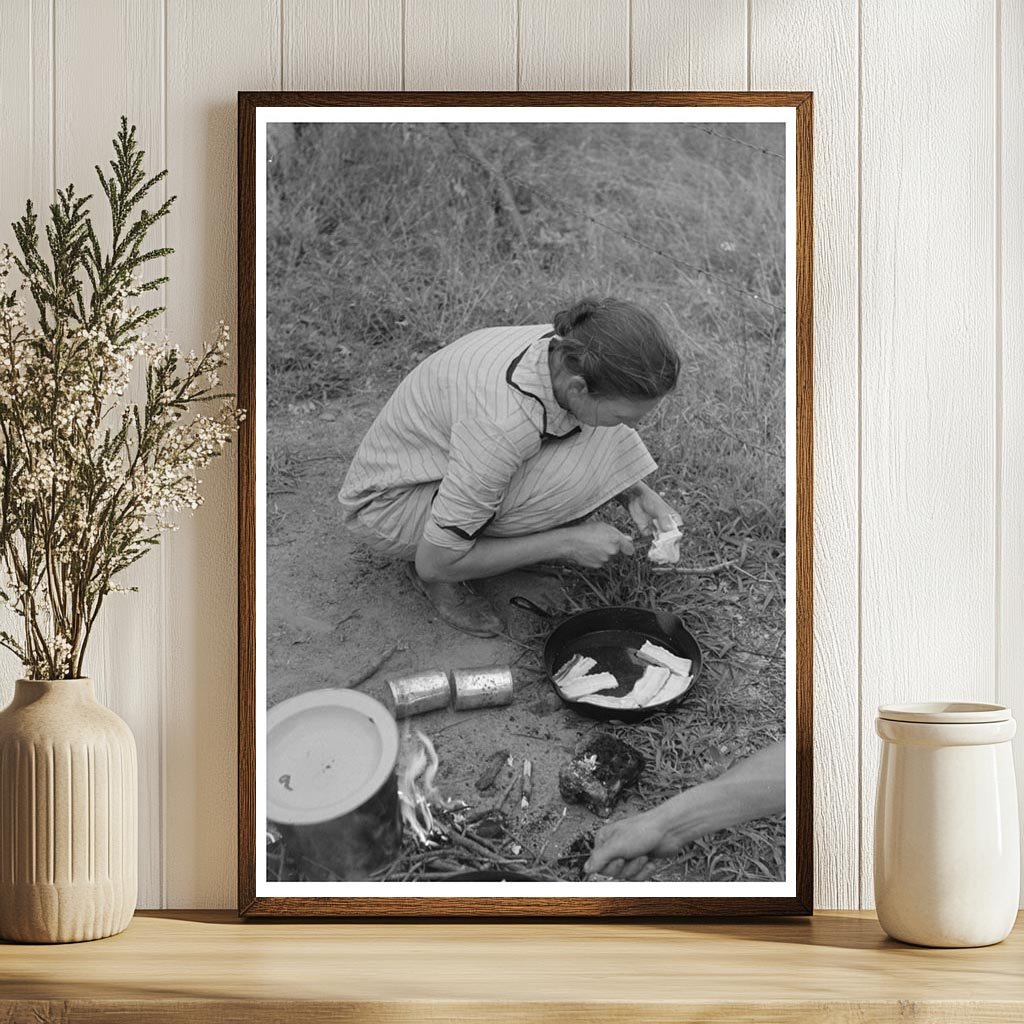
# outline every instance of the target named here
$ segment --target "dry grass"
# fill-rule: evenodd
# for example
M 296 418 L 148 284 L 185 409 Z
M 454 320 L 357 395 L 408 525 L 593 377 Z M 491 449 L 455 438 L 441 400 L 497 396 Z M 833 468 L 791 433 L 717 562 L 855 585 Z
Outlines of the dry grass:
M 784 269 L 783 204 L 782 128 L 766 125 L 476 125 L 471 130 L 474 143 L 507 178 L 527 240 L 525 247 L 484 171 L 456 149 L 442 125 L 309 125 L 282 166 L 271 170 L 268 205 L 268 356 L 271 408 L 361 395 L 383 400 L 407 371 L 431 352 L 470 330 L 486 325 L 543 322 L 583 293 L 629 297 L 653 309 L 679 341 L 684 367 L 678 388 L 640 431 L 660 466 L 654 484 L 685 516 L 684 566 L 730 565 L 706 576 L 658 571 L 638 557 L 601 572 L 570 572 L 565 577 L 566 608 L 621 604 L 661 607 L 678 612 L 701 641 L 707 660 L 701 683 L 678 711 L 619 729 L 654 766 L 645 776 L 636 806 L 647 806 L 714 775 L 733 761 L 783 735 L 785 718 Z M 785 831 L 783 821 L 767 819 L 691 843 L 663 876 L 691 880 L 781 878 Z M 271 449 L 270 486 L 286 489 L 296 466 Z

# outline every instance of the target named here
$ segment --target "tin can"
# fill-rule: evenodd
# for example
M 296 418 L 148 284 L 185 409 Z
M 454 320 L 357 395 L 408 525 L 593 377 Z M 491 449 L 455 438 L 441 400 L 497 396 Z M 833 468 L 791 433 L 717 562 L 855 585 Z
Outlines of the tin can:
M 510 666 L 488 666 L 475 668 L 457 669 L 453 672 L 453 682 L 456 710 L 468 710 L 477 708 L 501 706 L 511 704 L 513 700 L 513 680 Z
M 401 719 L 444 708 L 449 705 L 451 698 L 451 685 L 447 672 L 439 670 L 429 670 L 388 682 L 395 717 Z
M 400 734 L 393 718 L 379 701 L 349 689 L 330 688 L 294 696 L 270 708 L 267 717 L 267 843 L 283 842 L 310 881 L 358 880 L 367 878 L 397 855 L 401 845 L 402 831 L 396 773 Z

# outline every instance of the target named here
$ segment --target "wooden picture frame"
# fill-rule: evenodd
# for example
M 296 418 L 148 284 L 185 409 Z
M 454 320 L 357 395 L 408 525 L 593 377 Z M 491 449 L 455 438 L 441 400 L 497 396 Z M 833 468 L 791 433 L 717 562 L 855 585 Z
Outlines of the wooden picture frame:
M 248 411 L 239 438 L 238 531 L 239 531 L 238 902 L 240 915 L 337 917 L 598 917 L 734 916 L 813 913 L 812 796 L 812 98 L 810 92 L 655 93 L 655 92 L 430 93 L 240 92 L 238 97 L 238 404 Z M 479 892 L 435 883 L 430 895 L 423 895 L 424 882 L 373 883 L 388 887 L 375 896 L 342 881 L 325 883 L 307 896 L 303 884 L 268 881 L 264 845 L 266 806 L 257 801 L 266 767 L 258 758 L 267 700 L 265 654 L 268 640 L 257 625 L 267 620 L 260 596 L 266 561 L 258 526 L 265 521 L 265 473 L 256 460 L 265 456 L 266 370 L 258 358 L 258 321 L 266 304 L 266 267 L 258 264 L 259 197 L 266 195 L 266 124 L 293 118 L 375 118 L 402 124 L 402 110 L 410 120 L 432 110 L 454 122 L 484 115 L 487 124 L 504 124 L 503 117 L 544 115 L 599 120 L 600 110 L 612 110 L 625 121 L 664 118 L 667 124 L 708 125 L 739 109 L 752 120 L 774 119 L 785 127 L 786 220 L 785 330 L 786 373 L 784 562 L 789 569 L 781 645 L 786 661 L 787 816 L 784 878 L 758 890 L 757 883 L 708 883 L 699 890 L 688 882 L 568 882 L 551 896 L 537 893 L 551 883 L 532 883 L 522 896 L 489 884 Z M 693 270 L 693 278 L 710 286 L 736 287 L 726 273 L 716 281 L 706 262 Z M 754 156 L 760 147 L 749 140 L 718 133 Z M 723 895 L 708 895 L 707 885 L 721 885 Z

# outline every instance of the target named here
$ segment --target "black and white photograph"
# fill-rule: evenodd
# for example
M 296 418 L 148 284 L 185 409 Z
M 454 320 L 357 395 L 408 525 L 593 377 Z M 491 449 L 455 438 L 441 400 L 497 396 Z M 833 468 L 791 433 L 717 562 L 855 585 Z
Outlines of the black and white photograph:
M 795 435 L 794 115 L 787 107 L 477 109 L 444 108 L 259 110 L 256 138 L 256 860 L 258 896 L 786 897 L 795 895 Z

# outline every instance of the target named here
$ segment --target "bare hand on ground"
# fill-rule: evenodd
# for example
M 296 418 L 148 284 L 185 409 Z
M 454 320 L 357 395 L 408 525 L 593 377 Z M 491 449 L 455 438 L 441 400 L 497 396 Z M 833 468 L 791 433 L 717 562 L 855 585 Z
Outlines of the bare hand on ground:
M 650 878 L 656 870 L 656 865 L 650 861 L 650 857 L 666 857 L 678 852 L 679 846 L 674 844 L 655 811 L 648 811 L 607 825 L 600 829 L 595 838 L 593 851 L 584 868 L 587 873 L 598 873 L 627 880 L 644 881 Z
M 643 881 L 651 877 L 655 870 L 648 858 L 672 856 L 697 837 L 759 817 L 780 813 L 786 808 L 786 743 L 780 740 L 735 763 L 716 778 L 691 787 L 648 811 L 606 825 L 596 835 L 593 851 L 585 866 L 585 872 Z
M 594 522 L 567 528 L 570 534 L 568 556 L 573 561 L 582 566 L 589 568 L 600 568 L 619 554 L 633 555 L 635 546 L 629 537 L 606 523 Z

